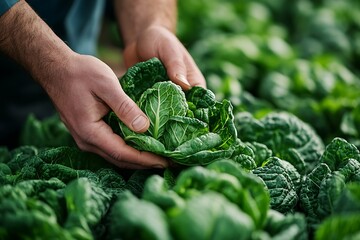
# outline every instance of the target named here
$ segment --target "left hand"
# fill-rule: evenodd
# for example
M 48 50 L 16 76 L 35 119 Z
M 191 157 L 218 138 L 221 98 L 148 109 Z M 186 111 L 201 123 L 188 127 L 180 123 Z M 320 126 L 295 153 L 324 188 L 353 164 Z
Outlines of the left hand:
M 158 26 L 151 26 L 138 35 L 137 39 L 126 46 L 124 50 L 124 60 L 126 68 L 127 68 L 141 61 L 145 61 L 153 57 L 159 58 L 167 70 L 167 73 L 170 79 L 175 83 L 181 86 L 184 90 L 188 90 L 193 86 L 201 86 L 206 88 L 206 84 L 205 79 L 190 54 L 174 34 L 164 27 Z

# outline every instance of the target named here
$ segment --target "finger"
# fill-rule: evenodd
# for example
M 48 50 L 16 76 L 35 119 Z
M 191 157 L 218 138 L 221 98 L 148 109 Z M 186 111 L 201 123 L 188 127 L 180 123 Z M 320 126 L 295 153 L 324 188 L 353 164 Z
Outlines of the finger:
M 186 90 L 194 86 L 200 86 L 206 88 L 206 82 L 204 77 L 191 56 L 183 46 L 179 49 L 173 49 L 167 50 L 166 54 L 162 58 L 163 63 L 167 70 L 167 74 L 171 80 L 179 85 Z
M 166 68 L 168 77 L 175 83 L 179 85 L 184 89 L 186 90 L 191 88 L 191 86 L 189 82 L 186 77 L 187 75 L 187 69 L 184 61 L 183 60 L 183 56 L 182 52 L 180 48 L 176 48 L 169 46 L 165 45 L 161 51 L 159 53 L 159 57 L 162 62 Z
M 163 62 L 165 67 L 167 70 L 167 74 L 170 79 L 171 80 L 175 83 L 179 85 L 183 89 L 187 90 L 191 88 L 191 85 L 187 78 L 187 72 L 186 67 L 183 61 L 181 61 L 178 59 L 172 59 L 166 60 L 165 61 L 166 57 Z
M 184 59 L 187 70 L 187 79 L 192 86 L 200 86 L 204 88 L 206 88 L 206 82 L 205 78 L 201 72 L 197 65 L 189 53 L 185 53 L 185 55 Z
M 134 168 L 138 169 L 153 168 L 164 168 L 168 166 L 168 161 L 164 158 L 160 156 L 147 152 L 142 152 L 135 149 L 126 144 L 124 140 L 118 135 L 114 133 L 110 127 L 103 121 L 100 121 L 92 125 L 90 129 L 96 129 L 87 136 L 92 136 L 83 144 L 82 149 L 89 151 L 94 152 L 103 157 L 110 162 L 114 164 L 119 167 L 126 168 Z
M 103 86 L 97 90 L 97 94 L 115 113 L 124 124 L 134 131 L 139 132 L 145 132 L 148 128 L 150 124 L 147 117 L 130 97 L 126 95 L 118 82 L 114 85 L 110 84 Z
M 134 43 L 129 44 L 124 50 L 123 54 L 124 64 L 126 68 L 128 68 L 134 65 L 140 61 L 137 55 L 136 46 L 136 42 L 132 42 Z

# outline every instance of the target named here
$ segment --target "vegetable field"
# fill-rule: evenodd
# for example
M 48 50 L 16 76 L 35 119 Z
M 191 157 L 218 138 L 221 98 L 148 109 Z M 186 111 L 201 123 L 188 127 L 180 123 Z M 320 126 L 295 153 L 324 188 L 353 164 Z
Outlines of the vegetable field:
M 360 2 L 356 0 L 339 1 L 333 0 L 271 1 L 251 0 L 197 0 L 193 1 L 178 1 L 179 9 L 178 36 L 197 62 L 207 81 L 208 89 L 197 87 L 185 92 L 169 80 L 162 62 L 154 58 L 131 67 L 119 80 L 123 89 L 150 118 L 150 129 L 142 134 L 132 132 L 111 111 L 104 119 L 128 144 L 140 150 L 153 152 L 171 159 L 176 164 L 168 169 L 134 170 L 117 169 L 96 155 L 79 150 L 67 130 L 57 116 L 41 121 L 30 115 L 22 131 L 21 145 L 14 149 L 0 148 L 0 239 L 222 239 L 247 239 L 251 240 L 290 239 L 360 239 Z

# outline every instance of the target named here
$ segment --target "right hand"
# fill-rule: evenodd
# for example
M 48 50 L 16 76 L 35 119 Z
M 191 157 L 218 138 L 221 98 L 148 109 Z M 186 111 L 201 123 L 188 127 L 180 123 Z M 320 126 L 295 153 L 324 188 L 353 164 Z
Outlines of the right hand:
M 187 90 L 193 86 L 200 86 L 206 88 L 206 82 L 204 77 L 190 54 L 175 35 L 166 28 L 159 26 L 151 26 L 143 31 L 133 42 L 127 45 L 124 50 L 124 62 L 127 68 L 141 61 L 147 60 L 151 58 L 156 57 L 160 59 L 167 71 L 169 78 L 175 83 L 181 86 L 185 90 Z
M 60 115 L 60 117 L 71 133 L 80 149 L 98 154 L 110 162 L 122 168 L 142 169 L 145 168 L 163 168 L 168 166 L 168 161 L 160 156 L 147 152 L 141 152 L 127 145 L 121 137 L 113 132 L 111 128 L 103 121 L 103 117 L 112 109 L 120 119 L 131 129 L 137 132 L 145 132 L 149 126 L 149 121 L 147 117 L 139 108 L 125 93 L 122 89 L 114 72 L 104 63 L 95 57 L 73 53 L 66 62 L 64 69 L 60 69 L 61 72 L 54 73 L 51 79 L 43 80 L 43 86 L 49 95 Z

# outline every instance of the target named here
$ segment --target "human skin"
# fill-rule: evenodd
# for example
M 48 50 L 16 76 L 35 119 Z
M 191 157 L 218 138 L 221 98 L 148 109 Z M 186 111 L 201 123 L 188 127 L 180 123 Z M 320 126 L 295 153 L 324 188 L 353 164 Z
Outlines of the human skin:
M 179 85 L 185 90 L 190 88 L 190 86 L 199 86 L 206 87 L 205 79 L 192 58 L 188 52 L 175 35 L 177 18 L 177 13 L 176 0 L 158 0 L 154 1 L 142 0 L 115 0 L 115 6 L 119 24 L 125 45 L 124 54 L 125 67 L 129 67 L 140 61 L 145 61 L 155 56 L 161 60 L 167 70 L 168 75 L 171 80 Z
M 0 50 L 22 65 L 43 88 L 48 94 L 59 114 L 61 119 L 69 130 L 80 149 L 96 153 L 117 166 L 123 168 L 141 169 L 146 168 L 161 168 L 169 166 L 169 161 L 160 156 L 147 152 L 141 152 L 127 145 L 121 137 L 114 133 L 110 127 L 103 121 L 103 117 L 111 110 L 131 129 L 137 132 L 145 132 L 149 126 L 149 119 L 122 90 L 117 78 L 112 69 L 100 60 L 92 56 L 79 54 L 71 50 L 47 25 L 31 8 L 25 1 L 21 0 L 0 17 Z M 164 10 L 170 20 L 162 19 L 152 19 L 156 14 L 152 13 L 157 9 L 146 8 L 147 1 L 143 1 L 144 7 L 134 7 L 132 1 L 125 1 L 120 4 L 116 3 L 117 7 L 121 6 L 130 10 L 120 10 L 123 16 L 136 16 L 136 13 L 142 12 L 149 13 L 143 15 L 144 19 L 122 24 L 122 28 L 131 30 L 123 30 L 122 34 L 130 34 L 125 38 L 125 60 L 128 67 L 140 60 L 158 56 L 168 68 L 169 77 L 175 82 L 181 83 L 182 87 L 186 89 L 193 85 L 199 85 L 206 86 L 200 71 L 197 80 L 193 80 L 192 70 L 187 71 L 185 60 L 188 53 L 175 36 L 171 33 L 174 29 L 168 27 L 167 22 L 173 24 L 172 14 L 176 9 L 176 4 L 169 4 Z M 160 50 L 161 46 L 154 44 L 160 41 L 166 45 L 165 50 Z M 169 57 L 168 54 L 174 54 L 167 49 L 175 49 L 175 56 Z M 163 0 L 150 1 L 154 4 Z M 173 58 L 182 59 L 174 62 Z M 127 20 L 119 18 L 119 22 Z M 190 84 L 186 82 L 188 76 Z M 167 23 L 161 26 L 161 22 Z M 144 25 L 145 21 L 149 23 Z

